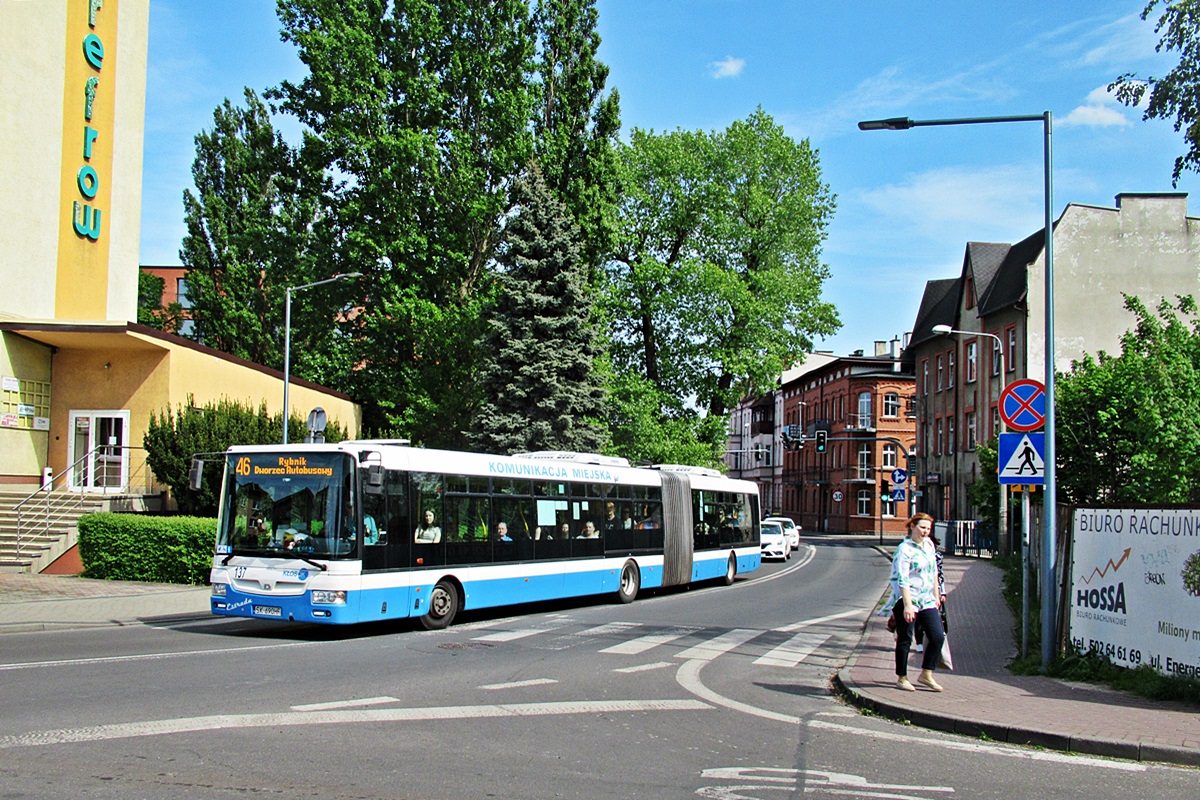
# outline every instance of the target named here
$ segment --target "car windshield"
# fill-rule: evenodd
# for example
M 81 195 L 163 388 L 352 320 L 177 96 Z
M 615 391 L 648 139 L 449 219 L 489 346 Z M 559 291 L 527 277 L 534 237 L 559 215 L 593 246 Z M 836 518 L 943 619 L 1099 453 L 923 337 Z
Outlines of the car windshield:
M 773 523 L 765 523 L 761 525 L 761 534 L 763 537 L 772 536 L 783 536 L 783 529 L 777 524 Z
M 228 455 L 222 501 L 223 513 L 217 541 L 217 554 L 336 559 L 354 558 L 357 554 L 352 462 L 348 455 L 341 453 L 237 453 Z

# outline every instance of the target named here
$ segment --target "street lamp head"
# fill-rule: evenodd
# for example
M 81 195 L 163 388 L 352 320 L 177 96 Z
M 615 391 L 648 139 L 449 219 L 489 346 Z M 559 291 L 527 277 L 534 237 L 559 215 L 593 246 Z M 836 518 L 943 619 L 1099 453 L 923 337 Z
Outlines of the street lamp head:
M 904 117 L 862 121 L 858 122 L 858 128 L 863 131 L 876 130 L 904 130 L 912 128 L 914 124 L 912 119 Z
M 931 332 L 941 335 L 950 335 L 953 331 L 952 326 L 944 324 L 934 325 Z
M 340 279 L 347 278 L 357 278 L 362 277 L 362 273 L 358 272 L 352 272 L 348 273 L 341 273 L 333 277 Z

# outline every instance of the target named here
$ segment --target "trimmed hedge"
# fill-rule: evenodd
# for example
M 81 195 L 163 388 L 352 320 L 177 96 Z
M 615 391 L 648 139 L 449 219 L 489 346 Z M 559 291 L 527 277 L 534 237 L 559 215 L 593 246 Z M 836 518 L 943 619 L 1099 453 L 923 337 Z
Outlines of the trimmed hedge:
M 79 551 L 85 570 L 84 577 L 104 579 L 201 585 L 207 583 L 212 563 L 216 533 L 216 519 L 184 516 L 164 517 L 103 512 L 85 515 L 79 521 Z

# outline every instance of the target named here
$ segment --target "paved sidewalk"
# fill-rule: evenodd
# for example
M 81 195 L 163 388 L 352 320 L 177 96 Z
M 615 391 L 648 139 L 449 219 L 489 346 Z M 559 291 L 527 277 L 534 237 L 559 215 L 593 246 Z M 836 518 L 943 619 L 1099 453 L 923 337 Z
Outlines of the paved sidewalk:
M 0 572 L 0 633 L 8 632 L 135 624 L 161 618 L 207 616 L 210 612 L 209 602 L 210 590 L 208 586 L 186 586 L 167 584 L 97 580 L 71 576 L 43 575 Z
M 1131 694 L 1088 684 L 1075 684 L 1041 676 L 1010 675 L 1005 666 L 1016 653 L 1013 637 L 1013 618 L 1001 595 L 1001 571 L 986 560 L 948 556 L 945 561 L 949 631 L 954 671 L 939 670 L 936 677 L 946 691 L 937 694 L 918 685 L 916 693 L 895 688 L 894 637 L 886 628 L 886 617 L 872 616 L 850 662 L 834 680 L 855 705 L 920 726 L 1000 741 L 1093 755 L 1200 766 L 1200 709 L 1188 705 L 1147 700 Z M 919 672 L 919 654 L 910 655 L 910 677 Z

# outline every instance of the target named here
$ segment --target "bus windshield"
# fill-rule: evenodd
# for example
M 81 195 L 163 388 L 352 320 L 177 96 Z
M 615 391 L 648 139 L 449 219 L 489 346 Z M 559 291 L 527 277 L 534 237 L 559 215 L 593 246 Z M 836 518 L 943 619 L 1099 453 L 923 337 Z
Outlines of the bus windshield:
M 218 533 L 216 550 L 217 554 L 334 559 L 356 559 L 356 510 L 352 459 L 344 453 L 290 453 L 234 453 L 227 456 L 222 502 L 223 514 Z

